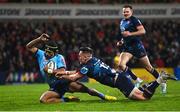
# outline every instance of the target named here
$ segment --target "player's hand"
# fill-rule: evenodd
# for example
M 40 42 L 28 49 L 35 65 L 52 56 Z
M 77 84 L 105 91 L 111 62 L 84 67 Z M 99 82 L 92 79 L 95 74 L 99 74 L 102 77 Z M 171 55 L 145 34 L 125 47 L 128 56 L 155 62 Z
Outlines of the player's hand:
M 50 37 L 48 34 L 44 33 L 39 37 L 40 40 L 44 42 L 49 41 Z
M 61 79 L 65 76 L 62 74 L 55 74 L 55 77 L 59 78 L 57 79 Z
M 56 72 L 55 76 L 58 78 L 65 74 L 63 70 L 63 72 L 61 71 L 57 71 L 59 72 Z
M 122 38 L 120 42 L 119 40 L 116 44 L 119 48 L 121 46 L 125 43 L 124 42 Z
M 60 75 L 55 75 L 58 79 L 62 79 L 63 77 L 63 75 L 59 76 Z
M 131 36 L 131 32 L 127 31 L 125 31 L 121 33 L 124 37 L 126 37 Z

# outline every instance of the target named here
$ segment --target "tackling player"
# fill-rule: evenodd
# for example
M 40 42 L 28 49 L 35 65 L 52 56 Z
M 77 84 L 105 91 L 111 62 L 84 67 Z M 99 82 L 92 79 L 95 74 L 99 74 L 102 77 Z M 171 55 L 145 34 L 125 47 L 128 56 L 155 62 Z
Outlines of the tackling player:
M 145 34 L 146 32 L 143 25 L 142 24 L 139 19 L 138 19 L 132 15 L 133 13 L 133 11 L 132 6 L 128 5 L 124 5 L 122 14 L 123 12 L 124 19 L 121 20 L 120 24 L 120 28 L 122 37 L 118 43 L 117 41 L 117 46 L 121 46 L 121 49 L 122 51 L 120 55 L 119 65 L 119 69 L 122 71 L 128 72 L 134 81 L 135 79 L 137 84 L 137 87 L 142 81 L 141 79 L 136 77 L 136 76 L 130 69 L 126 64 L 127 64 L 130 59 L 132 59 L 133 56 L 139 59 L 139 60 L 144 68 L 150 73 L 157 79 L 159 76 L 159 74 L 156 69 L 151 66 L 153 65 L 151 65 L 145 49 L 141 41 L 141 35 Z M 165 82 L 161 84 L 163 88 L 162 91 L 164 94 L 166 91 L 166 84 Z
M 88 93 L 88 94 L 93 96 L 97 96 L 102 99 L 107 100 L 116 100 L 116 97 L 105 95 L 102 93 L 101 93 L 94 89 L 90 89 L 83 85 L 82 83 L 78 82 L 74 82 L 64 79 L 59 79 L 52 74 L 55 74 L 57 70 L 60 71 L 65 71 L 66 66 L 64 58 L 62 55 L 58 54 L 58 47 L 54 41 L 48 40 L 50 39 L 49 35 L 45 34 L 42 34 L 41 36 L 29 42 L 26 46 L 28 50 L 35 54 L 36 58 L 37 58 L 40 70 L 40 72 L 46 76 L 47 76 L 47 82 L 49 85 L 50 89 L 42 94 L 40 98 L 40 102 L 43 103 L 54 103 L 78 100 L 78 98 L 74 97 L 69 97 L 65 98 L 62 96 L 66 93 L 64 92 L 77 92 Z M 47 42 L 45 45 L 45 51 L 41 50 L 34 46 L 38 45 L 36 44 L 45 43 L 43 42 Z
M 79 61 L 81 65 L 80 69 L 78 72 L 74 73 L 70 73 L 70 71 L 67 75 L 67 71 L 65 72 L 57 72 L 57 74 L 56 76 L 60 78 L 64 78 L 68 79 L 72 81 L 76 81 L 77 80 L 85 75 L 96 80 L 102 84 L 115 88 L 119 89 L 125 96 L 131 99 L 140 100 L 145 100 L 150 99 L 153 95 L 155 91 L 155 90 L 159 85 L 161 83 L 168 79 L 174 79 L 174 78 L 164 73 L 160 76 L 154 81 L 150 83 L 146 84 L 141 87 L 138 88 L 134 86 L 134 85 L 128 77 L 128 72 L 118 72 L 111 68 L 99 59 L 95 57 L 92 56 L 93 52 L 91 48 L 87 47 L 81 47 L 79 53 Z

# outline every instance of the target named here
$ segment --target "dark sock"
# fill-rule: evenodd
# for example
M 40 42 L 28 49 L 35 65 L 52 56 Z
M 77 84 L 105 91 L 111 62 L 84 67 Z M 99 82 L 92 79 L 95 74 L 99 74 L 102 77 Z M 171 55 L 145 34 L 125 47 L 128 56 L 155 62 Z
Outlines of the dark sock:
M 160 84 L 156 81 L 153 81 L 153 82 L 146 84 L 145 84 L 141 87 L 138 88 L 143 92 L 143 94 L 144 96 L 149 99 L 152 97 L 156 89 L 159 85 Z
M 105 95 L 102 93 L 94 89 L 91 89 L 87 87 L 81 83 L 79 82 L 75 82 L 79 84 L 77 85 L 81 85 L 81 87 L 79 91 L 77 92 L 87 93 L 92 96 L 96 96 L 102 99 L 105 99 Z
M 87 93 L 92 96 L 96 96 L 102 99 L 105 99 L 105 95 L 102 93 L 94 89 L 87 88 L 87 87 L 83 85 L 81 88 L 81 91 L 79 92 Z
M 136 81 L 137 77 L 127 66 L 126 69 L 123 71 L 126 72 L 131 76 L 134 81 L 135 79 Z
M 71 98 L 65 97 L 61 99 L 63 102 L 77 102 L 81 100 L 78 98 Z
M 157 71 L 157 69 L 156 71 L 153 67 L 153 69 L 150 73 L 157 79 L 159 77 L 159 73 Z
M 105 95 L 102 93 L 94 89 L 89 89 L 88 92 L 91 96 L 96 96 L 102 98 L 100 99 L 105 99 Z

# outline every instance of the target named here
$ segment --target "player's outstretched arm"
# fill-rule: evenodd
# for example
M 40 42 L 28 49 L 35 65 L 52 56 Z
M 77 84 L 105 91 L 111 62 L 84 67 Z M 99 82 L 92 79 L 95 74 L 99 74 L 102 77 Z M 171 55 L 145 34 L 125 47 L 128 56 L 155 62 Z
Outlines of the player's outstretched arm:
M 41 35 L 41 36 L 29 42 L 26 46 L 27 49 L 33 53 L 35 53 L 38 49 L 39 48 L 35 47 L 37 44 L 48 41 L 50 39 L 49 35 L 48 35 L 44 33 Z
M 63 75 L 69 75 L 77 73 L 77 71 L 73 70 L 75 71 L 61 71 L 57 69 L 58 70 L 55 70 L 53 71 L 56 77 L 59 77 Z
M 75 81 L 83 77 L 83 75 L 77 72 L 75 74 L 63 75 L 57 78 L 63 78 L 67 79 L 71 81 Z

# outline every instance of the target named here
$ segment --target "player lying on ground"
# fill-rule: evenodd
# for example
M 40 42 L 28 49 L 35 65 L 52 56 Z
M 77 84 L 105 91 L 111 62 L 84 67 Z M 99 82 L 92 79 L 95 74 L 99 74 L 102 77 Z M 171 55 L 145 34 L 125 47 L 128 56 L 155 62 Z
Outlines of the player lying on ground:
M 56 70 L 61 71 L 65 71 L 66 67 L 65 61 L 63 56 L 60 54 L 58 54 L 58 47 L 54 41 L 50 41 L 49 42 L 50 38 L 47 34 L 42 34 L 41 36 L 29 42 L 26 46 L 28 50 L 35 54 L 36 58 L 37 58 L 40 70 L 40 71 L 46 78 L 49 85 L 50 89 L 42 94 L 40 98 L 40 102 L 43 103 L 54 103 L 78 100 L 78 98 L 74 97 L 69 97 L 65 98 L 63 97 L 66 92 L 77 92 L 88 93 L 89 95 L 96 96 L 104 100 L 116 100 L 116 97 L 105 95 L 102 93 L 101 93 L 94 89 L 91 89 L 87 87 L 81 83 L 76 81 L 70 81 L 66 79 L 59 79 L 53 75 L 52 74 L 56 73 Z M 36 45 L 41 43 L 45 43 L 46 41 L 45 47 L 45 51 L 37 48 Z M 45 66 L 48 66 L 52 69 L 46 69 L 47 67 Z
M 81 78 L 85 75 L 96 80 L 102 84 L 115 88 L 119 89 L 125 96 L 131 99 L 140 100 L 145 100 L 150 99 L 153 95 L 155 91 L 155 90 L 159 85 L 161 83 L 167 80 L 168 79 L 174 79 L 174 78 L 164 73 L 163 73 L 154 81 L 144 85 L 143 86 L 138 88 L 134 86 L 134 85 L 128 77 L 128 72 L 121 72 L 121 73 L 114 70 L 107 65 L 99 59 L 95 57 L 93 57 L 93 52 L 91 48 L 87 47 L 81 47 L 79 53 L 79 61 L 81 65 L 78 72 L 75 73 L 66 71 L 61 72 L 57 72 L 56 76 L 60 78 L 61 79 L 68 79 L 72 81 L 75 81 Z

